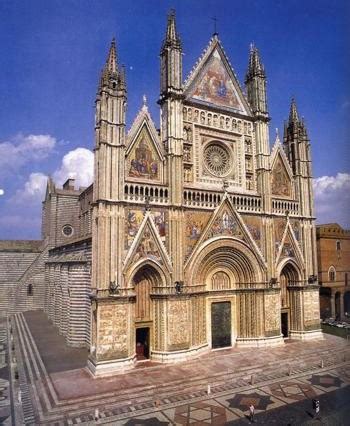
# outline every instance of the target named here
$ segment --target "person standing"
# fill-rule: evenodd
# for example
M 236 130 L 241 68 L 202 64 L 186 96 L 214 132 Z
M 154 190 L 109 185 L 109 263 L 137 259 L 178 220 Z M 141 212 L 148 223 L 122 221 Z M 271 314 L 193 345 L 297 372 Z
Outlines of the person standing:
M 99 409 L 97 408 L 95 409 L 94 418 L 96 422 L 98 421 L 100 416 L 99 413 Z
M 316 418 L 318 418 L 320 410 L 320 401 L 317 399 L 313 399 L 313 409 L 315 413 L 313 417 Z
M 255 409 L 253 404 L 251 404 L 249 408 L 250 419 L 250 423 L 251 421 L 253 424 L 254 420 L 254 417 Z

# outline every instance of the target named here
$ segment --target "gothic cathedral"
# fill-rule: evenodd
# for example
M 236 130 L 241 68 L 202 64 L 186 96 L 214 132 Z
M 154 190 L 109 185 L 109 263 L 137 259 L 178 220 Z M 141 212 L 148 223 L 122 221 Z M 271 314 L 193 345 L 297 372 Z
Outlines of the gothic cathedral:
M 184 83 L 182 77 L 182 45 L 176 29 L 175 17 L 172 13 L 168 18 L 166 33 L 160 56 L 160 131 L 155 127 L 145 102 L 127 133 L 125 128 L 127 96 L 125 73 L 117 64 L 115 44 L 113 40 L 100 81 L 96 100 L 95 179 L 92 192 L 91 231 L 92 235 L 91 326 L 89 368 L 96 375 L 126 368 L 143 359 L 165 362 L 185 359 L 216 348 L 235 346 L 254 347 L 283 344 L 284 338 L 305 339 L 320 337 L 319 310 L 310 146 L 306 129 L 293 101 L 281 144 L 278 135 L 271 151 L 269 145 L 269 116 L 266 97 L 266 76 L 257 48 L 251 47 L 244 94 L 217 35 L 213 36 Z

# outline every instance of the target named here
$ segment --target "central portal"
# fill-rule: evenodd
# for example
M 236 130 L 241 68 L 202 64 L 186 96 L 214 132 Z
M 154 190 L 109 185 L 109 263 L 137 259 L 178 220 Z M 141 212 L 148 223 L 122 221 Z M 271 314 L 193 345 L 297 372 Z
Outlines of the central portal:
M 211 304 L 211 321 L 212 343 L 212 348 L 218 348 L 227 347 L 231 346 L 231 302 L 216 302 Z
M 149 326 L 144 328 L 137 328 L 136 331 L 136 354 L 137 360 L 141 361 L 142 360 L 149 359 L 149 354 L 150 334 L 150 330 Z

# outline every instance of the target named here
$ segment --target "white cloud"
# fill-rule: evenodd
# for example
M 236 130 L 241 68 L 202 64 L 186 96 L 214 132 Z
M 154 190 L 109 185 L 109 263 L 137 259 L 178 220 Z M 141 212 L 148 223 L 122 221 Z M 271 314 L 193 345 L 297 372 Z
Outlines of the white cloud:
M 87 187 L 92 183 L 93 179 L 93 175 L 94 157 L 93 152 L 85 148 L 80 148 L 80 147 L 67 153 L 63 158 L 62 163 L 59 169 L 54 172 L 53 177 L 54 181 L 61 186 L 68 178 L 72 178 L 76 179 L 76 187 L 81 186 Z
M 18 168 L 29 162 L 34 161 L 42 160 L 48 157 L 52 152 L 56 144 L 56 139 L 49 135 L 27 135 L 19 134 L 10 140 L 11 141 L 0 142 L 0 171 L 4 172 L 8 170 L 18 170 Z
M 337 173 L 337 176 L 324 176 L 314 179 L 314 187 L 315 205 L 317 220 L 318 223 L 331 223 L 336 222 L 346 228 L 350 228 L 350 173 Z
M 31 173 L 28 180 L 25 183 L 23 189 L 17 190 L 15 195 L 11 200 L 17 203 L 40 202 L 44 197 L 47 181 L 47 176 L 42 173 Z
M 0 196 L 4 195 L 5 191 L 2 189 L 0 189 Z
M 80 186 L 87 187 L 93 182 L 93 174 L 94 156 L 92 152 L 85 148 L 77 148 L 69 152 L 63 157 L 60 167 L 53 173 L 53 181 L 60 187 L 68 178 L 72 178 L 76 179 L 75 185 L 77 189 Z M 39 172 L 35 173 L 31 173 L 23 188 L 18 190 L 15 195 L 11 200 L 14 204 L 33 203 L 31 204 L 38 203 L 44 198 L 48 177 L 42 173 Z

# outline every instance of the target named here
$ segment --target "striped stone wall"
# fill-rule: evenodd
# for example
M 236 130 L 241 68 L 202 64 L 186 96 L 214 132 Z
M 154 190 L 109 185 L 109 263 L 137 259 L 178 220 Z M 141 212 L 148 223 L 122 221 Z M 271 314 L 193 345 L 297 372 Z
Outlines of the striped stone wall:
M 65 336 L 68 345 L 78 347 L 89 346 L 90 342 L 90 300 L 89 296 L 91 289 L 91 244 L 89 240 L 83 240 L 83 241 L 50 250 L 50 254 L 46 266 L 46 290 L 44 298 L 45 302 L 44 309 L 49 318 L 58 329 L 60 334 Z
M 4 317 L 19 312 L 32 309 L 43 308 L 43 300 L 45 280 L 45 269 L 44 265 L 47 257 L 47 250 L 43 241 L 37 240 L 30 240 L 4 241 L 0 241 L 0 316 Z M 31 283 L 32 289 L 32 295 L 28 295 L 28 287 Z

